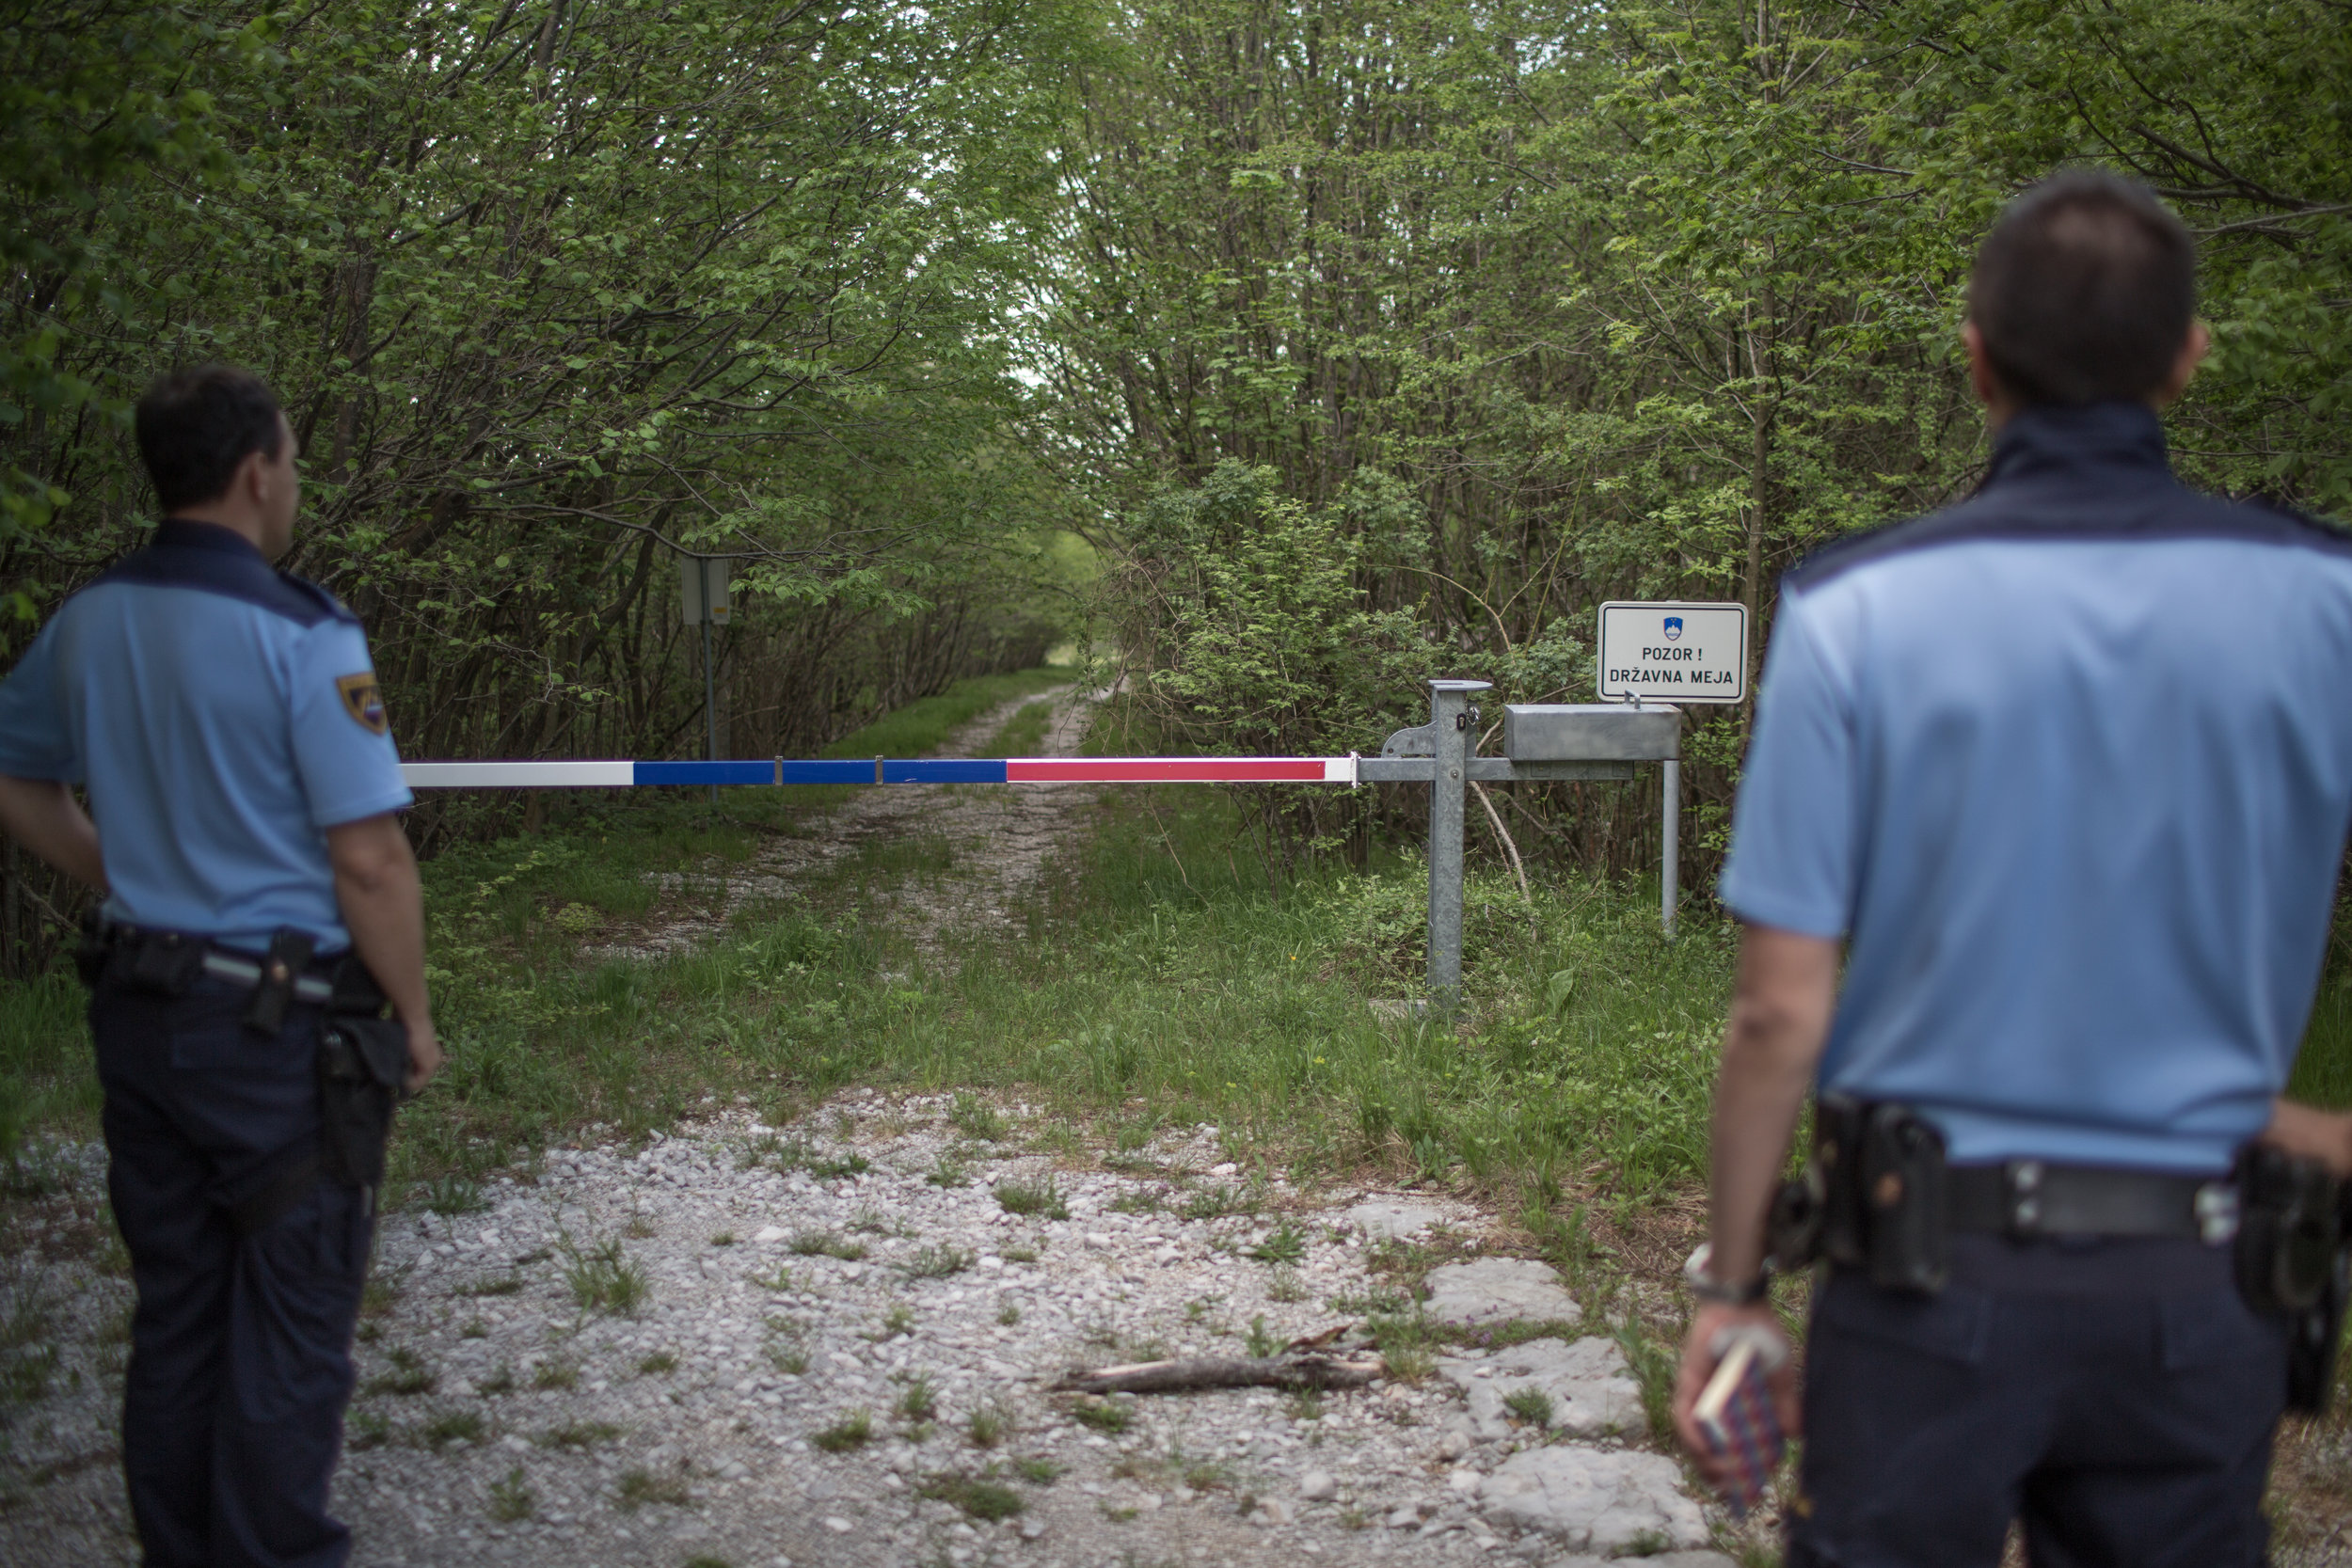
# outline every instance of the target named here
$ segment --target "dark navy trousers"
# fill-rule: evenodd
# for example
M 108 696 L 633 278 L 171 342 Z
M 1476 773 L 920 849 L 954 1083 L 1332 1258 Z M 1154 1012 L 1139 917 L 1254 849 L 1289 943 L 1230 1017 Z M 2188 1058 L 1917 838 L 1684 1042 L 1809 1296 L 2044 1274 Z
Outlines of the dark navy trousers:
M 1790 1516 L 1788 1568 L 1996 1568 L 2010 1521 L 2023 1525 L 2033 1568 L 2260 1568 L 2267 1535 L 2260 1507 L 2287 1380 L 2284 1322 L 2249 1311 L 2231 1280 L 2228 1250 L 2171 1240 L 2026 1244 L 1977 1236 L 1955 1238 L 1954 1282 L 1933 1299 L 1876 1289 L 1857 1275 L 1836 1274 L 1817 1297 L 1808 1342 L 1801 1496 Z
M 266 1037 L 241 1022 L 248 995 L 208 979 L 187 996 L 167 1000 L 102 984 L 89 1013 L 102 1085 L 112 1205 L 132 1261 L 137 1297 L 123 1417 L 124 1465 L 134 1520 L 151 1568 L 331 1568 L 346 1560 L 350 1531 L 326 1512 L 354 1375 L 350 1348 L 368 1261 L 373 1216 L 363 1192 L 323 1181 L 271 1227 L 241 1240 L 223 1206 L 253 1192 L 271 1175 L 273 1158 L 316 1134 L 315 1062 L 321 1009 L 296 1006 L 280 1035 Z

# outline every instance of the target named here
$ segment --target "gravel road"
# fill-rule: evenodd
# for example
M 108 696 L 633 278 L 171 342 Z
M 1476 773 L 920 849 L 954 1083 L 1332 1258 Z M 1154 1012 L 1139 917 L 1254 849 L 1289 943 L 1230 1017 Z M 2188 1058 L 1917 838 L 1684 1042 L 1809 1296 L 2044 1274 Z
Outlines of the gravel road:
M 1197 1563 L 1597 1561 L 1586 1554 L 1699 1546 L 1708 1534 L 1673 1464 L 1652 1450 L 1616 1347 L 1569 1326 L 1506 1359 L 1475 1348 L 1356 1391 L 1306 1400 L 1263 1389 L 1078 1401 L 1051 1387 L 1068 1369 L 1171 1354 L 1246 1354 L 1406 1306 L 1370 1263 L 1377 1242 L 1437 1227 L 1475 1253 L 1486 1217 L 1427 1194 L 1295 1193 L 1278 1177 L 1249 1182 L 1205 1125 L 1104 1161 L 1014 1105 L 851 1090 L 790 1127 L 761 1127 L 742 1106 L 707 1105 L 699 1121 L 636 1148 L 597 1128 L 497 1176 L 471 1212 L 397 1212 L 385 1221 L 336 1507 L 356 1527 L 358 1564 L 612 1564 L 745 1568 L 1152 1568 Z M 30 1301 L 55 1354 L 37 1397 L 0 1407 L 0 1562 L 33 1564 L 135 1561 L 116 1450 L 128 1285 L 100 1265 L 103 1153 L 92 1145 L 45 1156 L 58 1191 L 3 1275 L 8 1309 Z M 846 804 L 822 837 L 784 841 L 729 881 L 725 908 L 781 895 L 867 836 L 921 832 L 948 840 L 952 871 L 887 892 L 927 941 L 949 943 L 1009 919 L 1095 797 L 1083 786 L 877 789 Z M 1521 1280 L 1497 1297 L 1474 1270 L 1450 1288 L 1445 1310 L 1486 1322 L 1578 1316 L 1554 1285 Z M 647 951 L 701 940 L 723 922 L 719 911 L 644 932 Z M 1067 755 L 1083 729 L 1084 701 L 1063 690 L 1047 751 Z M 1018 703 L 966 727 L 949 753 L 985 743 Z M 1731 1568 L 1717 1553 L 1668 1550 L 1663 1568 Z M 1549 1393 L 1504 1412 L 1532 1371 Z

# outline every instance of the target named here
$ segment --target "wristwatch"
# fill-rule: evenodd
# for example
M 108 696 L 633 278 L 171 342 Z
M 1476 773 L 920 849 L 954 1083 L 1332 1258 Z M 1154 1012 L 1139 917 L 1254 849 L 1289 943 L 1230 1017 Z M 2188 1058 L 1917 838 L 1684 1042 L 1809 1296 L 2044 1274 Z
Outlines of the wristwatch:
M 1710 1271 L 1711 1243 L 1702 1243 L 1686 1260 L 1683 1271 L 1686 1286 L 1699 1301 L 1740 1307 L 1751 1306 L 1765 1299 L 1769 1293 L 1771 1279 L 1769 1271 L 1759 1272 L 1755 1278 L 1745 1283 L 1726 1283 L 1716 1278 Z

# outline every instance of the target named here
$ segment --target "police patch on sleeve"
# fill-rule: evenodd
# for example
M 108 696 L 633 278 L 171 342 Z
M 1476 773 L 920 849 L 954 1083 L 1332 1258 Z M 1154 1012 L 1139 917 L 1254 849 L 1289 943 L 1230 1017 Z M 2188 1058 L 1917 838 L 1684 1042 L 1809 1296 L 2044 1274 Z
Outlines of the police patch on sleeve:
M 380 695 L 377 679 L 372 671 L 337 677 L 336 685 L 345 710 L 352 719 L 372 733 L 380 736 L 388 733 L 389 721 Z

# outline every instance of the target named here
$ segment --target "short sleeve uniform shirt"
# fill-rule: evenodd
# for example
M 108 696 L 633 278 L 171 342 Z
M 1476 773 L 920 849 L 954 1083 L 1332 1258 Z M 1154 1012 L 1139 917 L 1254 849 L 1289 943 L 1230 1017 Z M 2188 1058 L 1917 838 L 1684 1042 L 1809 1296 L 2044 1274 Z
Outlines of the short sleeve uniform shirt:
M 215 525 L 166 520 L 150 546 L 133 554 L 58 609 L 0 689 L 0 775 L 85 784 L 111 883 L 106 916 L 136 926 L 206 935 L 229 946 L 261 951 L 281 927 L 308 932 L 322 953 L 340 951 L 350 942 L 337 905 L 324 831 L 410 804 L 360 626 L 348 610 L 319 588 L 273 569 L 245 538 Z
M 2321 966 L 2352 798 L 2352 538 L 2307 519 L 2201 497 L 2172 479 L 2157 418 L 2142 406 L 2021 412 L 2001 433 L 1987 484 L 1963 506 L 1831 546 L 1790 573 L 1783 588 L 1721 894 L 1744 921 L 1848 942 L 1846 975 L 1820 1072 L 1822 1088 L 1914 1104 L 1939 1125 L 1959 1163 L 2027 1158 L 2177 1171 L 2218 1171 L 2265 1124 L 2293 1065 Z

